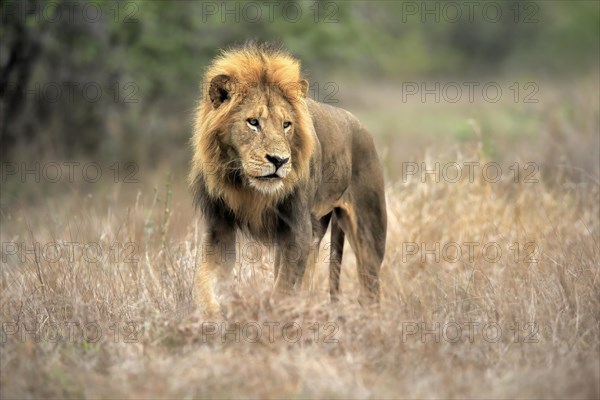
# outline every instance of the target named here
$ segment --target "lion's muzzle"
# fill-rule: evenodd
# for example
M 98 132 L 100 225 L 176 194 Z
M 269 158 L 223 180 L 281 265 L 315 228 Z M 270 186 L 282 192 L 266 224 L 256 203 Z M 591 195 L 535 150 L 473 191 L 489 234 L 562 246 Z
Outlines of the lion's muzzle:
M 254 178 L 263 181 L 275 181 L 286 177 L 291 170 L 290 156 L 285 156 L 274 154 L 267 154 L 264 158 L 264 162 L 259 163 L 253 162 L 246 164 L 246 170 L 249 175 Z
M 278 169 L 289 161 L 289 156 L 284 158 L 276 155 L 272 155 L 266 154 L 265 158 L 274 165 L 276 169 Z

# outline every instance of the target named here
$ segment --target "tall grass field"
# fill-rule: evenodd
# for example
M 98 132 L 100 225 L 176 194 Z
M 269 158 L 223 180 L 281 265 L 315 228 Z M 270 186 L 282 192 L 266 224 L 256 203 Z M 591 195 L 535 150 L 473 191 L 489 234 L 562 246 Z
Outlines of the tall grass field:
M 200 258 L 202 226 L 185 183 L 189 149 L 184 149 L 152 167 L 82 159 L 77 166 L 54 160 L 3 164 L 0 222 L 2 266 L 0 292 L 0 396 L 4 398 L 553 398 L 599 399 L 600 395 L 600 142 L 598 82 L 593 76 L 567 88 L 540 84 L 539 102 L 532 104 L 499 103 L 433 104 L 414 99 L 401 102 L 395 88 L 374 88 L 339 94 L 343 106 L 357 115 L 373 131 L 386 172 L 388 225 L 386 256 L 381 270 L 382 294 L 379 307 L 361 307 L 356 300 L 358 289 L 355 259 L 348 243 L 343 257 L 340 302 L 330 303 L 328 293 L 328 234 L 324 237 L 311 285 L 291 297 L 273 302 L 273 249 L 239 235 L 236 267 L 227 294 L 220 299 L 226 312 L 223 321 L 206 320 L 191 299 L 194 278 Z

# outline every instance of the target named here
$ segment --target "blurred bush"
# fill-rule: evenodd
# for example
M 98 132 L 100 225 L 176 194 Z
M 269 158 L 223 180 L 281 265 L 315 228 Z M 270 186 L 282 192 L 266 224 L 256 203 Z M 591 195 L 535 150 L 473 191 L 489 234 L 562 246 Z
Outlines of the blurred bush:
M 0 81 L 1 112 L 0 145 L 3 160 L 25 157 L 104 157 L 151 162 L 158 160 L 167 143 L 183 149 L 190 134 L 191 119 L 203 69 L 218 50 L 252 38 L 281 42 L 299 57 L 312 80 L 331 80 L 341 77 L 370 81 L 401 80 L 417 76 L 422 78 L 496 76 L 516 71 L 520 73 L 568 76 L 597 67 L 599 42 L 599 2 L 491 2 L 503 15 L 497 22 L 490 22 L 494 12 L 482 13 L 488 2 L 482 2 L 470 12 L 459 2 L 463 15 L 453 22 L 455 13 L 444 2 L 340 1 L 283 1 L 271 6 L 263 2 L 137 1 L 84 1 L 2 0 L 1 4 Z

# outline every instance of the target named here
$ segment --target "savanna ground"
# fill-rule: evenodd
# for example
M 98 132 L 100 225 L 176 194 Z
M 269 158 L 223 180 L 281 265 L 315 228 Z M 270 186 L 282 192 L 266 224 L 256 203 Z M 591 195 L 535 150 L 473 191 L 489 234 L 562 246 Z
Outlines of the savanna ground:
M 97 183 L 82 183 L 78 167 L 74 183 L 64 177 L 57 184 L 10 177 L 2 183 L 2 280 L 0 301 L 2 328 L 0 376 L 1 398 L 148 398 L 239 397 L 262 398 L 598 398 L 600 394 L 600 269 L 599 110 L 597 77 L 566 85 L 539 83 L 538 103 L 514 102 L 507 94 L 501 102 L 421 102 L 418 97 L 404 102 L 396 87 L 366 88 L 337 96 L 374 131 L 387 174 L 388 228 L 387 253 L 381 270 L 382 300 L 379 309 L 363 309 L 356 303 L 357 281 L 353 253 L 346 243 L 341 282 L 343 297 L 337 305 L 328 302 L 327 251 L 321 252 L 313 289 L 275 304 L 270 298 L 273 276 L 269 249 L 257 247 L 242 237 L 239 260 L 229 296 L 222 300 L 227 306 L 226 326 L 204 320 L 191 306 L 191 288 L 200 250 L 199 227 L 185 184 L 185 171 L 170 169 L 171 157 L 151 171 L 121 165 L 116 179 L 110 162 L 101 164 L 104 177 Z M 440 178 L 419 175 L 424 161 L 430 170 L 440 162 Z M 467 171 L 470 162 L 479 162 L 471 179 Z M 485 176 L 482 166 L 498 162 Z M 455 179 L 456 165 L 462 169 L 462 179 Z M 503 177 L 495 179 L 498 166 Z

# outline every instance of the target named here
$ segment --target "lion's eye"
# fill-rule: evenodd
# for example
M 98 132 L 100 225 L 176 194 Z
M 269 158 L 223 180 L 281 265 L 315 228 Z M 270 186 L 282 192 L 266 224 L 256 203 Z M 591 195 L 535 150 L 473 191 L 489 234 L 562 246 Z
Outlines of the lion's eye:
M 283 128 L 285 129 L 289 128 L 292 124 L 291 122 L 287 121 L 286 120 L 283 124 Z
M 259 127 L 259 121 L 257 119 L 253 118 L 249 118 L 248 120 L 247 118 L 247 123 L 252 126 L 255 127 Z

